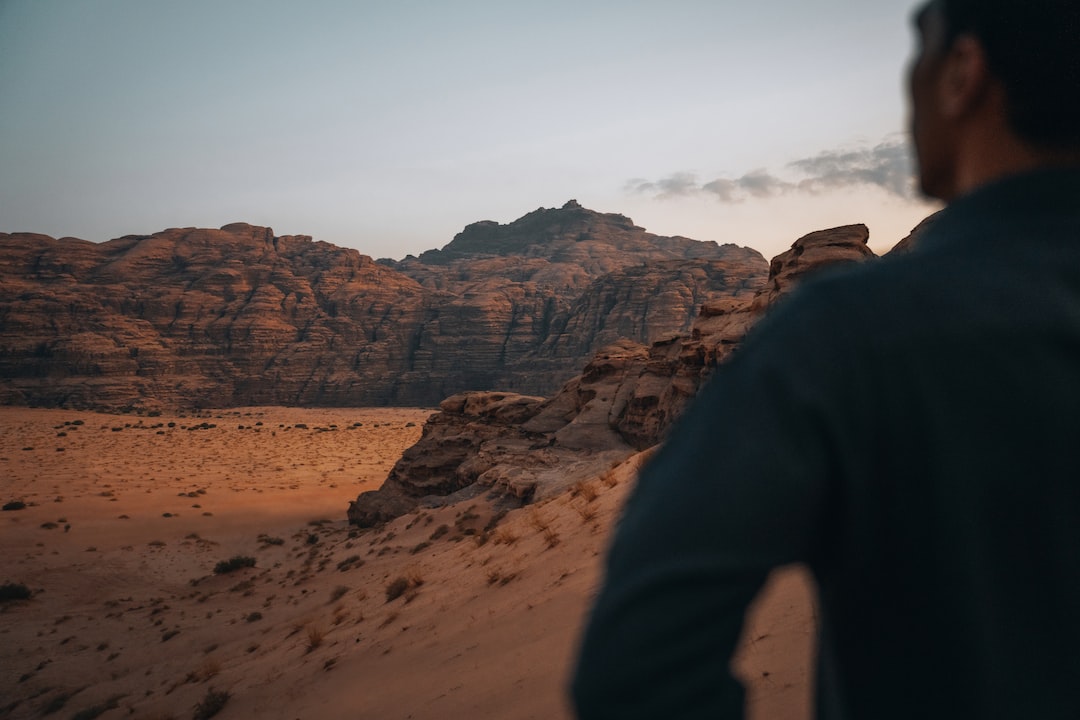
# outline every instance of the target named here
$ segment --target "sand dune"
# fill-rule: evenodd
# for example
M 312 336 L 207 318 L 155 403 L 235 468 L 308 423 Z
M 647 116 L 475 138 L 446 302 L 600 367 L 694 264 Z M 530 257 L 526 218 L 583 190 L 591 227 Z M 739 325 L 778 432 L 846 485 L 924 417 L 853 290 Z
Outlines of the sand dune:
M 345 524 L 345 507 L 362 490 L 377 488 L 403 449 L 416 440 L 430 410 L 253 408 L 154 418 L 64 411 L 0 408 L 0 502 L 23 501 L 27 508 L 0 513 L 0 582 L 22 583 L 35 592 L 29 601 L 0 603 L 0 717 L 209 718 L 211 700 L 229 695 L 218 718 L 318 719 L 569 718 L 564 689 L 577 635 L 597 582 L 606 538 L 636 471 L 640 456 L 556 499 L 504 513 L 483 500 L 418 511 L 376 530 L 358 531 Z M 798 571 L 781 573 L 749 624 L 739 668 L 749 682 L 754 718 L 806 718 L 811 619 L 806 581 Z M 254 558 L 254 566 L 215 574 L 217 564 L 235 557 Z

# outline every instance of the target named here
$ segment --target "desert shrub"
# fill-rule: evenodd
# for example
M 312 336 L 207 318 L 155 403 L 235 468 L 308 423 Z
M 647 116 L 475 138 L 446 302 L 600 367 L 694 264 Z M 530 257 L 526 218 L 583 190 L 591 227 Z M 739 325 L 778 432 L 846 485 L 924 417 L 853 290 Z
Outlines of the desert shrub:
M 49 715 L 57 712 L 63 708 L 74 693 L 70 693 L 66 691 L 61 691 L 50 699 L 42 708 L 42 715 Z
M 498 570 L 490 570 L 487 574 L 487 581 L 489 585 L 493 585 L 497 584 L 502 586 L 507 584 L 517 577 L 517 572 L 504 573 Z
M 483 529 L 483 534 L 489 534 L 494 531 L 503 518 L 505 517 L 508 511 L 506 509 L 502 509 L 491 516 Z
M 258 541 L 264 545 L 269 546 L 271 545 L 276 546 L 280 546 L 284 544 L 284 539 L 279 537 L 274 537 L 263 534 L 258 536 Z
M 432 540 L 436 540 L 442 537 L 448 533 L 450 529 L 448 525 L 442 524 L 436 528 L 431 535 L 429 539 Z
M 387 585 L 385 590 L 386 594 L 386 601 L 390 602 L 400 597 L 409 589 L 410 585 L 409 579 L 403 576 L 398 577 Z
M 220 561 L 215 565 L 214 574 L 227 574 L 246 567 L 254 567 L 256 563 L 255 558 L 248 556 L 242 556 L 238 555 L 226 560 Z
M 349 590 L 348 586 L 338 585 L 331 593 L 331 603 L 335 602 L 344 596 Z
M 207 692 L 202 701 L 197 704 L 193 716 L 193 720 L 206 720 L 216 715 L 224 708 L 231 696 L 230 692 L 224 691 L 220 691 L 210 688 Z
M 84 709 L 76 713 L 72 716 L 72 720 L 92 720 L 103 714 L 109 710 L 117 708 L 120 700 L 122 696 L 114 696 L 109 698 L 105 701 Z
M 263 616 L 261 612 L 255 611 L 247 615 L 245 619 L 247 623 L 255 622 L 262 619 Z
M 22 510 L 26 508 L 26 503 L 22 501 L 16 500 L 5 503 L 2 507 L 2 511 L 13 511 Z
M 352 555 L 337 563 L 337 569 L 340 571 L 346 571 L 359 566 L 363 565 L 364 561 L 359 555 Z
M 23 600 L 30 599 L 32 594 L 30 589 L 25 584 L 19 583 L 9 583 L 11 582 L 0 585 L 0 602 Z
M 228 589 L 231 592 L 238 592 L 243 593 L 244 596 L 250 596 L 254 591 L 254 584 L 253 580 L 249 579 L 241 582 Z

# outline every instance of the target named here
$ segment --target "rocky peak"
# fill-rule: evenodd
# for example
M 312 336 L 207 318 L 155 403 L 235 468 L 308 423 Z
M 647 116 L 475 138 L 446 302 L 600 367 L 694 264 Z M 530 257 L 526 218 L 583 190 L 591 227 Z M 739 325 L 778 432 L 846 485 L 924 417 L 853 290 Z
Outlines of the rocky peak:
M 584 208 L 575 200 L 570 200 L 560 208 L 539 208 L 506 225 L 487 220 L 470 224 L 441 250 L 430 250 L 420 255 L 419 262 L 431 265 L 447 265 L 457 260 L 515 256 L 543 258 L 555 261 L 599 260 L 614 251 L 650 252 L 651 259 L 670 259 L 692 257 L 718 257 L 723 253 L 716 243 L 695 241 L 684 238 L 670 238 L 654 235 L 635 225 L 631 219 L 621 214 L 602 213 Z
M 224 232 L 242 237 L 247 237 L 253 239 L 260 239 L 265 242 L 273 244 L 274 236 L 273 230 L 269 227 L 260 227 L 241 222 L 237 222 L 224 225 L 220 229 Z

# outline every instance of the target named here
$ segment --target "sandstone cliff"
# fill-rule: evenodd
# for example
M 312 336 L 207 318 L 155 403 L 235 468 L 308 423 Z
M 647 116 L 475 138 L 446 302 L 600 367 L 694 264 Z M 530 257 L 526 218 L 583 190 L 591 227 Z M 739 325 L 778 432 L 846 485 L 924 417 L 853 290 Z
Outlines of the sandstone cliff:
M 270 229 L 234 223 L 219 230 L 171 229 L 149 236 L 128 236 L 97 245 L 73 239 L 0 235 L 0 374 L 3 402 L 82 407 L 157 406 L 221 406 L 237 404 L 340 404 L 347 398 L 359 404 L 393 402 L 396 389 L 384 379 L 403 362 L 434 297 L 415 282 L 355 252 L 298 236 L 275 237 Z
M 236 223 L 217 230 L 183 228 L 96 244 L 76 239 L 0 233 L 0 403 L 102 408 L 209 407 L 235 405 L 435 405 L 447 396 L 467 390 L 500 389 L 548 396 L 578 371 L 593 351 L 621 336 L 645 343 L 686 331 L 702 303 L 750 295 L 765 282 L 767 263 L 753 250 L 648 234 L 623 216 L 595 213 L 572 201 L 560 209 L 540 209 L 508 225 L 486 222 L 470 225 L 447 246 L 401 262 L 380 261 L 303 236 L 275 236 L 271 229 Z
M 862 224 L 809 233 L 772 261 L 768 281 L 755 293 L 736 293 L 704 302 L 690 332 L 646 345 L 624 339 L 597 352 L 582 372 L 548 400 L 505 393 L 468 393 L 448 398 L 426 425 L 421 440 L 404 454 L 380 490 L 361 494 L 348 508 L 349 522 L 368 527 L 423 505 L 434 506 L 485 493 L 515 504 L 563 492 L 574 483 L 596 477 L 636 452 L 657 444 L 713 369 L 732 353 L 756 320 L 806 276 L 827 267 L 867 260 L 875 256 L 867 246 L 869 232 Z

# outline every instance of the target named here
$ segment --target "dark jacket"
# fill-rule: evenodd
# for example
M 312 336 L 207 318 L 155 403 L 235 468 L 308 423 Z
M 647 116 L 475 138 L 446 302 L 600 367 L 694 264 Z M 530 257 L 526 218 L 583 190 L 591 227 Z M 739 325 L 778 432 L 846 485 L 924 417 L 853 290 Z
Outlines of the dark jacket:
M 1002 180 L 957 200 L 944 210 L 915 250 L 806 283 L 760 324 L 733 358 L 718 371 L 642 475 L 615 536 L 605 581 L 584 639 L 572 691 L 581 718 L 742 718 L 743 690 L 728 671 L 747 606 L 772 568 L 797 561 L 808 564 L 820 588 L 817 705 L 821 719 L 1080 718 L 1080 171 L 1057 170 Z

